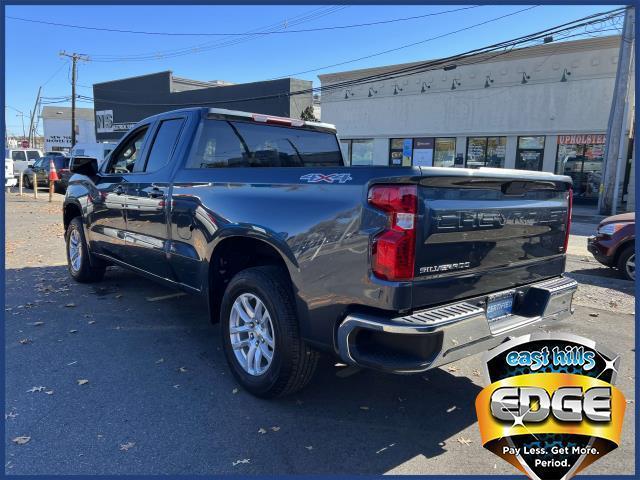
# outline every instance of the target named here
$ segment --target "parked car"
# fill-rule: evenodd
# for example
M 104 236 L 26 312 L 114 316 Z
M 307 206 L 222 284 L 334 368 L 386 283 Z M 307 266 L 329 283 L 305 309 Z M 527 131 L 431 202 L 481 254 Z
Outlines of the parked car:
M 69 273 L 78 282 L 100 281 L 108 264 L 123 266 L 154 280 L 207 298 L 212 321 L 221 323 L 223 349 L 233 375 L 251 393 L 265 398 L 300 390 L 312 376 L 320 349 L 347 363 L 397 373 L 419 373 L 499 345 L 509 337 L 520 335 L 571 315 L 571 302 L 578 283 L 563 275 L 571 205 L 570 178 L 548 173 L 486 168 L 475 169 L 420 167 L 345 167 L 333 125 L 218 109 L 194 108 L 163 113 L 139 122 L 120 142 L 100 169 L 94 158 L 76 158 L 63 206 L 63 214 Z
M 25 171 L 28 167 L 32 166 L 37 159 L 42 157 L 42 151 L 35 149 L 31 149 L 17 148 L 15 149 L 5 149 L 5 159 L 9 159 L 13 160 L 13 164 L 14 174 L 17 175 L 21 172 Z
M 55 156 L 44 156 L 37 160 L 32 167 L 28 168 L 24 173 L 23 180 L 25 188 L 33 188 L 33 175 L 36 174 L 37 182 L 39 187 L 49 187 L 49 182 L 50 162 L 53 160 L 59 180 L 54 183 L 55 191 L 61 193 L 66 192 L 71 172 L 69 168 L 71 158 L 64 156 L 53 155 Z
M 604 219 L 598 226 L 596 231 L 596 235 L 588 238 L 588 249 L 599 262 L 609 267 L 616 268 L 624 279 L 635 281 L 635 212 L 612 216 Z
M 5 160 L 5 187 L 11 187 L 17 185 L 17 180 L 14 174 L 13 166 L 14 162 L 11 159 L 7 158 Z

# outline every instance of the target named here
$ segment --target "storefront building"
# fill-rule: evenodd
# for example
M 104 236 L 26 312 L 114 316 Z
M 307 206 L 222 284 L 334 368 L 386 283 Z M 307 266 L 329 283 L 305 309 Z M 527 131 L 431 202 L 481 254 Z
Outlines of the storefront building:
M 93 84 L 93 90 L 95 117 L 95 134 L 98 141 L 117 141 L 134 125 L 139 121 L 153 115 L 176 109 L 197 106 L 204 106 L 299 118 L 303 110 L 312 105 L 311 82 L 292 78 L 237 84 L 217 80 L 209 81 L 201 81 L 177 77 L 170 71 L 156 73 Z M 295 91 L 304 91 L 309 93 L 295 95 L 289 95 Z
M 322 93 L 322 121 L 337 125 L 344 156 L 352 166 L 365 165 L 512 168 L 560 173 L 573 177 L 576 202 L 597 203 L 603 171 L 604 147 L 618 61 L 619 35 L 567 42 L 549 43 L 490 57 L 479 56 L 464 60 L 464 64 L 389 80 L 361 84 Z M 416 66 L 420 62 L 324 75 L 319 77 L 323 86 L 387 72 L 400 68 Z M 631 151 L 626 144 L 623 158 Z M 622 180 L 628 185 L 629 171 Z

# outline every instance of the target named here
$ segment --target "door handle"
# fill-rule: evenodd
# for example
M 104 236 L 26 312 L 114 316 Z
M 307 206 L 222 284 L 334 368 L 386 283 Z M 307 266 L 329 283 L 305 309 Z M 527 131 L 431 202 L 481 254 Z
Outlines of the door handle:
M 164 191 L 156 187 L 154 187 L 148 192 L 148 196 L 151 198 L 159 198 L 164 196 Z

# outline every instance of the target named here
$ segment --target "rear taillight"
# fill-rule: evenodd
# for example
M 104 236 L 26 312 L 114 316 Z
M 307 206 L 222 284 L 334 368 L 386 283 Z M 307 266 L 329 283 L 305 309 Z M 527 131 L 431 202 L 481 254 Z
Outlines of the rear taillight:
M 68 173 L 71 171 L 67 168 L 63 168 L 58 170 L 59 173 Z
M 379 278 L 387 280 L 411 280 L 414 276 L 416 227 L 417 199 L 417 185 L 376 185 L 369 190 L 368 201 L 370 205 L 387 213 L 389 220 L 387 228 L 373 239 L 372 248 L 372 271 Z
M 573 195 L 573 191 L 570 187 L 567 194 L 567 216 L 566 229 L 564 243 L 563 252 L 566 253 L 567 251 L 569 239 L 571 225 L 572 209 Z

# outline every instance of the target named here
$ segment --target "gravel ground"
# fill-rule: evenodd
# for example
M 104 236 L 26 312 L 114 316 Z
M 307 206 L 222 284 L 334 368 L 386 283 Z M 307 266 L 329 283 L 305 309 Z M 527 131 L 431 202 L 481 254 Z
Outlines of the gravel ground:
M 229 374 L 221 350 L 218 328 L 209 324 L 204 303 L 195 297 L 179 294 L 118 268 L 111 268 L 100 285 L 80 285 L 71 281 L 66 271 L 59 195 L 52 204 L 10 194 L 5 197 L 6 218 L 5 397 L 5 473 L 10 474 L 384 474 L 515 474 L 514 468 L 482 448 L 473 407 L 476 396 L 485 384 L 479 355 L 418 376 L 397 376 L 337 367 L 334 360 L 324 357 L 310 386 L 299 394 L 277 401 L 261 401 L 243 392 Z M 572 239 L 567 271 L 580 282 L 574 317 L 544 329 L 575 333 L 602 343 L 623 356 L 618 385 L 628 401 L 621 447 L 589 467 L 587 474 L 634 474 L 635 374 L 634 364 L 635 334 L 633 284 L 616 278 L 614 272 L 599 265 L 578 249 L 585 235 L 574 235 Z M 30 442 L 20 446 L 11 441 L 18 436 L 30 436 Z

